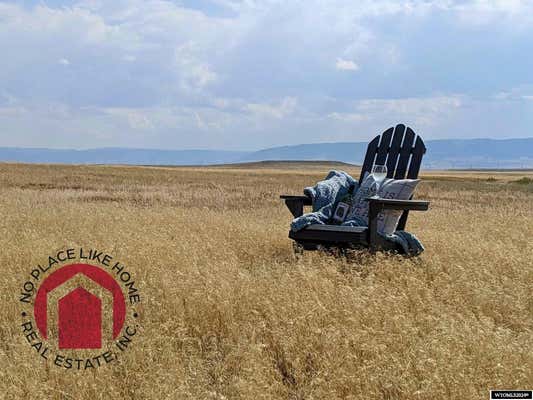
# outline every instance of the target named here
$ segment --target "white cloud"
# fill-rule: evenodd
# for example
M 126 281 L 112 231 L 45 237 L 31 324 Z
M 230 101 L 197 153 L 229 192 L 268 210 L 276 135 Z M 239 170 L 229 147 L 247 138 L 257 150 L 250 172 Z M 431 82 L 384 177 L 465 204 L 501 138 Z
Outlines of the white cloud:
M 327 117 L 336 120 L 344 122 L 355 123 L 353 122 L 358 123 L 364 121 L 369 120 L 370 116 L 367 114 L 362 113 L 358 113 L 342 112 L 344 113 L 336 112 L 332 112 L 327 115 Z
M 253 103 L 248 104 L 243 108 L 247 111 L 262 117 L 265 117 L 279 119 L 283 118 L 291 114 L 295 109 L 297 104 L 297 100 L 292 97 L 286 97 L 279 102 L 279 104 L 275 104 Z
M 175 64 L 181 77 L 180 81 L 183 88 L 189 90 L 193 90 L 197 88 L 202 88 L 216 80 L 216 73 L 211 70 L 210 66 L 195 55 L 198 46 L 193 42 L 188 42 L 178 47 L 175 51 Z
M 436 97 L 413 98 L 387 99 L 368 99 L 357 102 L 356 108 L 361 111 L 366 111 L 381 110 L 385 112 L 404 114 L 425 114 L 423 113 L 433 114 L 447 110 L 459 108 L 463 103 L 461 96 L 434 96 Z
M 413 124 L 425 127 L 433 127 L 443 123 L 447 119 L 452 118 L 461 110 L 461 106 L 470 101 L 462 96 L 455 95 L 453 96 L 434 96 L 418 98 L 382 99 L 367 99 L 356 102 L 355 108 L 358 114 L 361 114 L 384 120 L 412 121 Z
M 391 125 L 401 122 L 406 124 L 423 133 L 427 133 L 435 137 L 441 134 L 445 126 L 452 125 L 463 118 L 465 114 L 463 107 L 469 108 L 470 113 L 473 106 L 486 109 L 489 104 L 478 104 L 473 100 L 464 96 L 451 95 L 453 96 L 433 96 L 414 98 L 382 99 L 364 99 L 353 102 L 344 112 L 332 112 L 327 115 L 327 120 L 336 134 L 323 140 L 356 140 L 354 132 L 366 132 L 367 137 L 372 133 L 379 132 Z M 455 136 L 455 132 L 452 132 L 445 136 Z
M 355 71 L 359 70 L 359 66 L 354 62 L 350 60 L 345 60 L 341 58 L 337 58 L 336 64 L 335 65 L 338 70 Z
M 149 114 L 144 110 L 135 109 L 129 108 L 108 108 L 101 111 L 114 117 L 118 117 L 120 119 L 124 119 L 128 124 L 131 129 L 138 130 L 153 129 L 154 125 L 151 120 Z
M 58 63 L 62 65 L 66 66 L 70 65 L 70 61 L 69 60 L 65 58 L 62 58 L 58 60 Z
M 466 2 L 454 2 L 451 8 L 458 16 L 463 24 L 475 26 L 491 24 L 504 24 L 515 29 L 522 29 L 533 23 L 533 2 L 526 0 L 474 0 Z

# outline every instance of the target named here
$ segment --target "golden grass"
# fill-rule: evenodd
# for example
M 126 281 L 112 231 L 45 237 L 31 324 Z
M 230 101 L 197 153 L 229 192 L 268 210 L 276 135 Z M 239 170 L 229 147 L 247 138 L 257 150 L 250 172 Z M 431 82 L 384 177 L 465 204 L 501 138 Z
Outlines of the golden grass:
M 290 215 L 278 198 L 280 193 L 301 193 L 301 188 L 323 178 L 328 167 L 295 169 L 187 168 L 28 165 L 0 164 L 0 240 L 2 273 L 0 290 L 3 306 L 0 323 L 0 397 L 8 399 L 179 399 L 183 398 L 234 399 L 454 399 L 487 398 L 489 389 L 533 388 L 533 191 L 531 185 L 512 182 L 532 173 L 469 173 L 427 172 L 416 196 L 432 201 L 430 212 L 410 214 L 408 229 L 417 234 L 428 250 L 417 259 L 380 254 L 357 253 L 345 260 L 314 252 L 295 260 L 287 233 Z M 116 364 L 89 372 L 65 371 L 42 363 L 23 337 L 20 325 L 18 294 L 30 267 L 55 250 L 71 246 L 85 246 L 106 250 L 127 264 L 143 292 L 142 330 L 125 356 Z

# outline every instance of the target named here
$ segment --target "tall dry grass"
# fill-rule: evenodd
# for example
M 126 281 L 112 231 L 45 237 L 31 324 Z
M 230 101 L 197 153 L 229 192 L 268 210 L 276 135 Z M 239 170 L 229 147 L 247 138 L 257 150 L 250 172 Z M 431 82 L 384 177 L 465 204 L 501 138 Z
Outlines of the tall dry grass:
M 407 227 L 424 242 L 427 252 L 415 259 L 379 254 L 354 253 L 347 259 L 311 252 L 295 260 L 287 233 L 290 215 L 278 199 L 280 193 L 295 193 L 324 176 L 327 168 L 280 169 L 182 168 L 17 165 L 1 164 L 0 169 L 0 296 L 3 304 L 0 323 L 0 397 L 8 399 L 178 399 L 182 398 L 215 399 L 434 399 L 487 398 L 490 388 L 533 388 L 533 190 L 530 183 L 514 183 L 526 174 L 477 173 L 473 174 L 427 173 L 416 195 L 432 201 L 429 213 L 411 213 Z M 142 331 L 119 363 L 90 372 L 66 371 L 43 364 L 21 334 L 18 298 L 20 286 L 32 266 L 54 250 L 71 246 L 102 248 L 125 262 L 135 275 L 143 294 Z

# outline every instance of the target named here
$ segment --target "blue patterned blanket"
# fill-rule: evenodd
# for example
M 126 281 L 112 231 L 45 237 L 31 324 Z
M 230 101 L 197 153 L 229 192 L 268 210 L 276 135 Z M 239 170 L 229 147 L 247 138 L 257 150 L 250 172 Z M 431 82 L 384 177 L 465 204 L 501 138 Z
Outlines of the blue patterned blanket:
M 326 224 L 330 221 L 338 201 L 344 196 L 352 190 L 354 194 L 360 184 L 344 171 L 331 170 L 324 180 L 319 182 L 314 187 L 308 187 L 304 189 L 304 194 L 308 195 L 313 200 L 313 212 L 305 214 L 294 219 L 291 224 L 291 230 L 298 231 L 312 224 Z M 422 243 L 417 239 L 415 235 L 405 231 L 397 231 L 393 234 L 389 235 L 381 235 L 387 240 L 400 245 L 407 255 L 417 255 L 424 251 Z M 345 226 L 367 226 L 369 222 L 356 216 L 342 223 Z

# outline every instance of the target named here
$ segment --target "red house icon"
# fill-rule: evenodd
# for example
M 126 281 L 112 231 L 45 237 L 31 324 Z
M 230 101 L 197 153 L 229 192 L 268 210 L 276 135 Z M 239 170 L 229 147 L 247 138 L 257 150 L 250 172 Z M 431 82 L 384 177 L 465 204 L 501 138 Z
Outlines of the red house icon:
M 58 332 L 59 348 L 101 348 L 102 344 L 102 304 L 101 300 L 82 287 L 79 287 L 60 299 L 58 309 Z
M 119 285 L 107 272 L 97 267 L 85 264 L 72 264 L 56 271 L 47 278 L 40 287 L 36 297 L 34 309 L 36 324 L 41 334 L 46 338 L 57 341 L 59 349 L 92 349 L 101 348 L 105 342 L 117 337 L 123 325 L 125 317 L 125 300 Z

